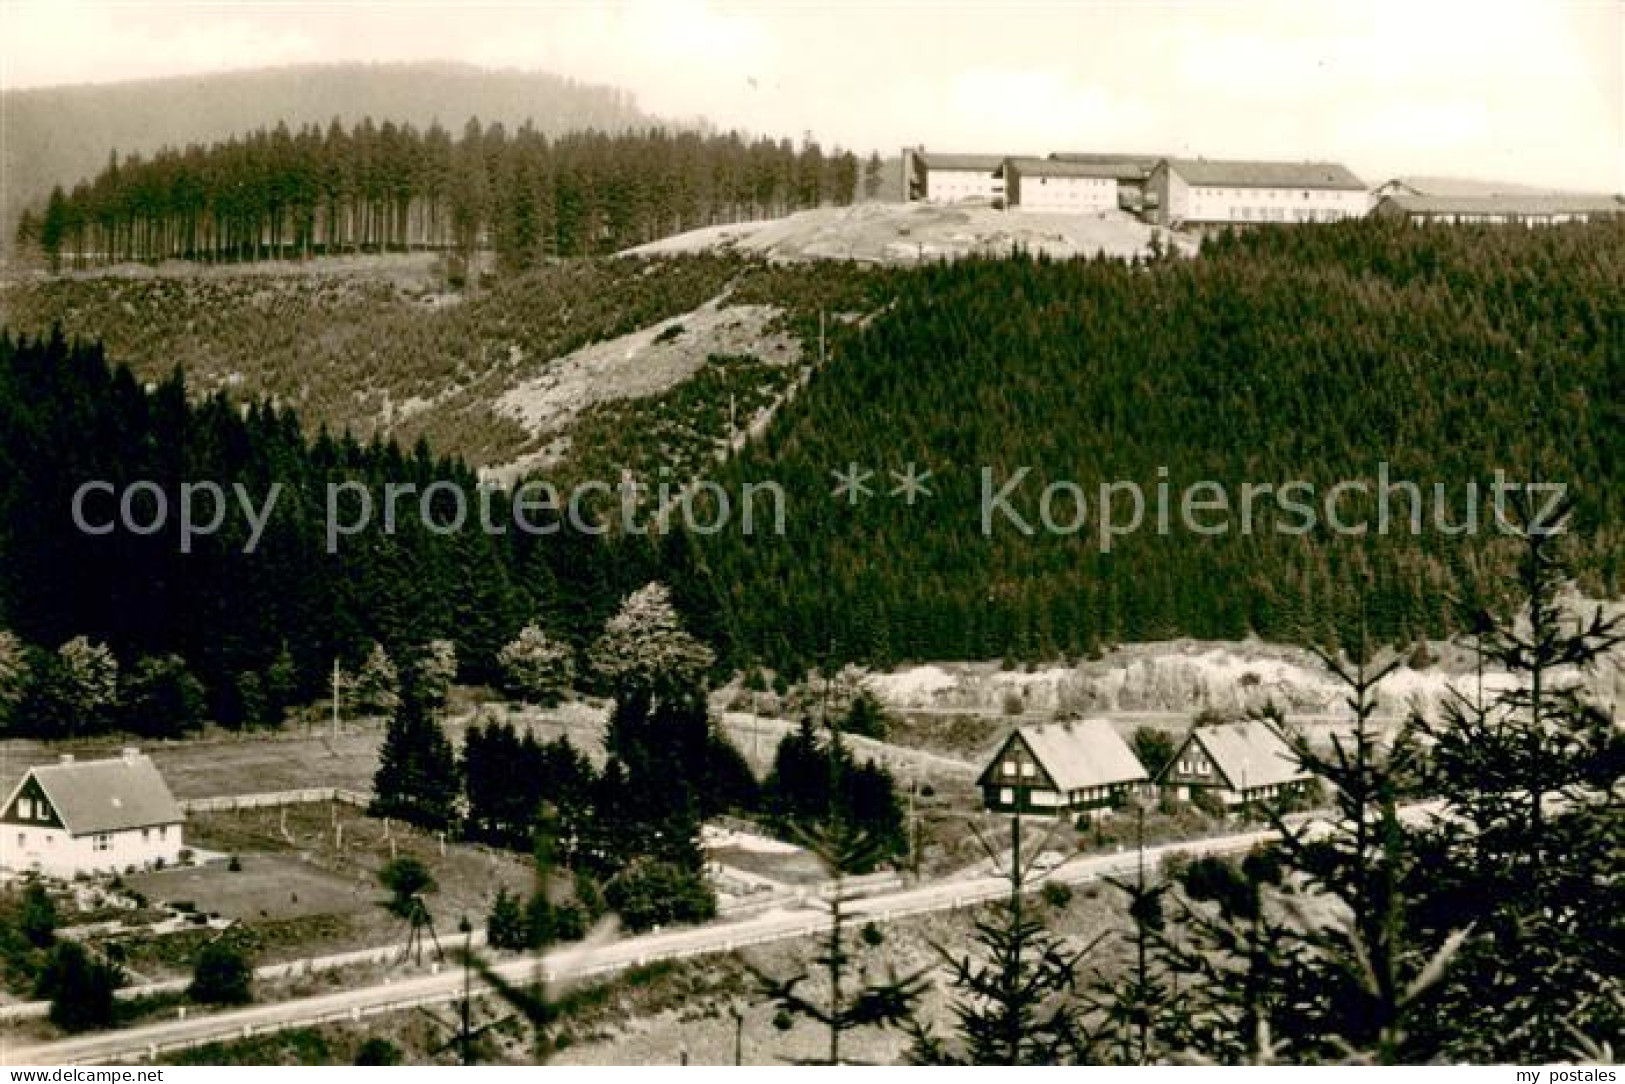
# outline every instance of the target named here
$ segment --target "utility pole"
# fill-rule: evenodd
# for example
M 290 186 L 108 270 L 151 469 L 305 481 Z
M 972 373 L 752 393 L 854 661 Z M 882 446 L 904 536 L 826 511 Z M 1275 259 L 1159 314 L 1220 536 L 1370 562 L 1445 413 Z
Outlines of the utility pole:
M 339 659 L 335 656 L 332 680 L 332 714 L 331 725 L 332 731 L 331 735 L 333 742 L 337 741 L 339 734 L 341 672 Z
M 915 882 L 919 882 L 921 861 L 920 846 L 921 841 L 918 816 L 916 806 L 916 798 L 919 784 L 917 775 L 911 771 L 910 779 L 907 816 L 909 824 L 910 854 L 911 869 Z

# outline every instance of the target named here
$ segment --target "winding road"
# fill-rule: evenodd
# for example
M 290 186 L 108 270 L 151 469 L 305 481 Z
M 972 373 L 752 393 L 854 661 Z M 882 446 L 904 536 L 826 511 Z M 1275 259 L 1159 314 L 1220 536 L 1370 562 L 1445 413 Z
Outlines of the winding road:
M 465 979 L 461 968 L 450 967 L 438 973 L 399 979 L 322 995 L 155 1023 L 16 1048 L 0 1039 L 0 1063 L 7 1065 L 126 1063 L 153 1059 L 163 1052 L 214 1042 L 450 1001 L 460 997 Z M 537 959 L 508 959 L 492 968 L 506 980 L 526 983 L 541 973 L 546 982 L 575 982 L 654 962 L 692 957 L 813 935 L 827 929 L 827 913 L 814 902 L 801 908 L 773 910 L 740 919 L 625 938 L 589 947 L 569 946 Z M 854 900 L 847 905 L 848 914 L 869 921 L 884 922 L 931 912 L 946 911 L 995 899 L 1010 891 L 1006 878 L 990 874 L 968 875 Z M 1273 830 L 1258 830 L 1145 848 L 1148 868 L 1175 852 L 1193 857 L 1242 853 L 1277 836 Z M 1041 880 L 1077 884 L 1133 872 L 1139 858 L 1133 850 L 1105 855 L 1077 855 L 1048 872 Z M 1407 821 L 1427 816 L 1437 803 L 1426 803 L 1405 809 Z

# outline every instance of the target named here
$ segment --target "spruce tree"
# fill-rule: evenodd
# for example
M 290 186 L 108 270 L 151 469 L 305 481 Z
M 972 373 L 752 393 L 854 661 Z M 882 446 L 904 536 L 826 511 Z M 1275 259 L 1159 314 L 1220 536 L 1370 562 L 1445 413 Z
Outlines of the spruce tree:
M 374 778 L 374 795 L 369 811 L 375 816 L 394 817 L 426 829 L 443 830 L 453 823 L 457 813 L 460 785 L 456 759 L 452 746 L 420 695 L 409 685 L 386 729 Z
M 1027 898 L 1039 879 L 1032 862 L 1045 849 L 1056 829 L 1055 825 L 1025 857 L 1022 818 L 1011 817 L 1009 851 L 1003 854 L 978 833 L 977 837 L 988 857 L 1003 868 L 1011 890 L 1007 898 L 974 923 L 976 954 L 936 946 L 957 995 L 953 1008 L 958 1033 L 945 1040 L 916 1018 L 909 1027 L 914 1037 L 909 1059 L 917 1064 L 1016 1065 L 1080 1064 L 1088 1060 L 1090 1041 L 1080 1015 L 1078 965 L 1105 933 L 1085 948 L 1076 947 L 1048 931 Z
M 1543 520 L 1537 518 L 1539 492 L 1518 492 L 1511 514 L 1519 593 L 1516 610 L 1505 615 L 1480 607 L 1464 618 L 1482 665 L 1511 675 L 1512 685 L 1494 693 L 1457 694 L 1419 728 L 1432 745 L 1425 781 L 1444 800 L 1445 812 L 1422 842 L 1428 861 L 1415 877 L 1420 904 L 1414 924 L 1429 932 L 1471 924 L 1474 934 L 1448 976 L 1428 1039 L 1443 1056 L 1461 1060 L 1560 1060 L 1621 1033 L 1625 1016 L 1616 983 L 1625 970 L 1625 902 L 1618 873 L 1625 822 L 1617 796 L 1625 765 L 1625 743 L 1616 724 L 1590 696 L 1583 679 L 1625 639 L 1625 624 L 1570 594 L 1571 575 L 1564 553 L 1574 521 L 1572 500 Z
M 875 841 L 834 813 L 822 825 L 802 833 L 803 841 L 832 877 L 831 891 L 819 895 L 829 914 L 829 924 L 812 962 L 817 968 L 782 977 L 751 967 L 764 994 L 783 1014 L 803 1016 L 823 1026 L 827 1037 L 826 1055 L 810 1064 L 845 1065 L 842 1043 L 848 1032 L 867 1027 L 907 1027 L 925 990 L 925 970 L 902 975 L 890 970 L 883 978 L 870 978 L 866 967 L 854 984 L 851 970 L 863 948 L 852 945 L 849 907 L 854 898 L 846 878 L 860 870 L 871 869 L 879 859 Z

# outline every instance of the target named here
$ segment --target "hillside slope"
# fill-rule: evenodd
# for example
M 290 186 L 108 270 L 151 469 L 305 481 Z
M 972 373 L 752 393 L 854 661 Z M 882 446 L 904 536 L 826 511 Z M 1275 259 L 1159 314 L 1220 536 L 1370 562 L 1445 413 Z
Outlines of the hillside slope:
M 68 336 L 102 340 L 110 355 L 150 381 L 181 368 L 196 396 L 224 392 L 241 403 L 265 399 L 296 409 L 311 435 L 321 429 L 430 445 L 509 481 L 525 468 L 562 476 L 618 479 L 624 469 L 652 477 L 661 465 L 684 477 L 707 467 L 721 443 L 762 425 L 802 372 L 803 344 L 816 337 L 816 307 L 855 315 L 880 308 L 891 279 L 827 265 L 782 270 L 720 254 L 657 260 L 614 259 L 555 263 L 469 293 L 446 290 L 431 256 L 421 254 L 203 268 L 182 264 L 0 282 L 0 326 L 35 335 L 58 323 Z
M 1151 256 L 1154 236 L 1188 254 L 1196 249 L 1189 238 L 1153 228 L 1126 214 L 1114 211 L 1092 216 L 996 210 L 982 202 L 951 205 L 893 203 L 877 201 L 849 207 L 828 207 L 805 211 L 778 219 L 732 224 L 692 231 L 631 249 L 626 255 L 650 256 L 722 251 L 762 257 L 773 261 L 850 260 L 873 263 L 904 264 L 977 255 L 1002 256 L 1016 250 L 1058 258 L 1105 256 L 1121 259 Z
M 1199 258 L 1151 261 L 962 258 L 900 267 L 836 259 L 771 262 L 730 254 L 568 261 L 466 295 L 442 293 L 425 265 L 388 274 L 136 274 L 15 284 L 0 294 L 0 316 L 14 327 L 98 336 L 149 380 L 183 365 L 197 389 L 296 405 L 306 426 L 418 440 L 509 477 L 532 467 L 559 481 L 709 474 L 728 489 L 772 479 L 789 493 L 786 535 L 693 541 L 704 575 L 674 565 L 727 659 L 798 673 L 826 656 L 884 667 L 920 659 L 1053 660 L 1123 643 L 1179 637 L 1329 644 L 1366 626 L 1376 638 L 1404 643 L 1447 635 L 1457 619 L 1451 597 L 1493 592 L 1507 566 L 1488 505 L 1495 474 L 1568 482 L 1583 503 L 1575 552 L 1589 595 L 1618 598 L 1625 580 L 1620 508 L 1625 426 L 1625 318 L 1615 284 L 1625 278 L 1625 228 L 1603 224 L 1532 231 L 1467 228 L 1412 229 L 1364 222 L 1212 238 Z M 1138 529 L 1101 540 L 1100 485 L 1135 484 L 1146 503 Z M 1198 483 L 1220 487 L 1224 525 L 1216 536 L 1192 529 L 1182 506 Z M 1370 507 L 1382 474 L 1417 486 L 1421 532 L 1411 533 L 1411 497 L 1400 493 L 1385 534 Z M 831 471 L 853 463 L 871 472 L 869 501 L 831 500 Z M 928 497 L 910 505 L 889 496 L 909 462 L 931 472 Z M 1333 531 L 1324 504 L 1342 481 L 1363 485 L 1337 511 L 1369 534 Z M 1309 529 L 1284 496 L 1288 482 L 1311 486 Z M 982 523 L 988 492 L 1015 479 L 1010 501 Z M 1242 528 L 1247 486 L 1278 487 L 1253 500 L 1257 527 Z M 808 371 L 822 329 L 830 362 Z M 1116 495 L 1115 523 L 1132 519 L 1127 495 Z M 745 454 L 719 465 L 716 453 L 730 444 Z M 1478 527 L 1458 537 L 1472 499 Z
M 1456 628 L 1453 598 L 1493 596 L 1508 566 L 1491 505 L 1495 479 L 1562 481 L 1581 502 L 1573 551 L 1591 595 L 1615 599 L 1625 588 L 1625 537 L 1620 533 L 1625 431 L 1625 316 L 1615 284 L 1625 278 L 1625 230 L 1614 224 L 1538 231 L 1408 228 L 1361 222 L 1211 239 L 1200 257 L 1134 268 L 1116 262 L 970 258 L 897 275 L 897 295 L 779 417 L 764 442 L 732 465 L 722 484 L 775 478 L 795 501 L 784 538 L 713 536 L 703 546 L 743 654 L 795 673 L 827 656 L 891 665 L 906 660 L 1079 657 L 1115 643 L 1194 637 L 1330 644 L 1359 634 L 1406 644 Z M 869 472 L 870 498 L 831 499 L 832 473 L 852 463 Z M 909 464 L 931 472 L 926 496 L 898 497 Z

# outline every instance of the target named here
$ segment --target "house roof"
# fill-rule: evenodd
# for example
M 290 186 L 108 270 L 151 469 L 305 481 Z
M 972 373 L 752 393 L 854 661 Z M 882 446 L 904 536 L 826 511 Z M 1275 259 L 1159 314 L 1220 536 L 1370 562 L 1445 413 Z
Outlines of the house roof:
M 1299 162 L 1181 159 L 1166 159 L 1169 166 L 1190 184 L 1207 187 L 1365 190 L 1365 184 L 1342 164 L 1327 162 Z
M 1149 776 L 1130 748 L 1109 721 L 1097 718 L 1038 726 L 1021 726 L 1016 732 L 1027 745 L 1057 788 L 1066 791 L 1098 786 L 1145 781 Z
M 1115 178 L 1119 180 L 1141 180 L 1162 160 L 1160 155 L 1147 155 L 1106 153 L 1053 153 L 1048 157 L 1053 161 L 1090 169 L 1094 171 L 1083 175 Z
M 1302 767 L 1286 741 L 1274 727 L 1261 720 L 1245 720 L 1193 728 L 1190 739 L 1200 745 L 1232 788 L 1244 790 L 1293 782 L 1308 778 L 1308 774 Z
M 132 753 L 117 758 L 94 761 L 77 761 L 38 766 L 30 770 L 67 832 L 75 836 L 179 823 L 185 817 L 150 757 Z
M 1007 156 L 999 154 L 916 152 L 916 157 L 927 170 L 985 171 L 990 173 L 1000 168 Z
M 1383 198 L 1408 214 L 1450 214 L 1535 216 L 1555 214 L 1602 213 L 1620 213 L 1625 210 L 1625 204 L 1620 197 L 1604 195 L 1562 194 L 1500 194 L 1469 196 L 1439 195 L 1410 195 L 1397 193 Z

